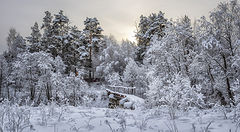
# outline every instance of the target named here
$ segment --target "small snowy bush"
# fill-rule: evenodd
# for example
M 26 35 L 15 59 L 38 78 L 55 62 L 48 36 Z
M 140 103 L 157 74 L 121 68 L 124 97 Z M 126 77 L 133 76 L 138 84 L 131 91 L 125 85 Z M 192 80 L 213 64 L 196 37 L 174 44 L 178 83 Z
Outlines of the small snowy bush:
M 108 79 L 106 81 L 111 85 L 116 86 L 120 86 L 122 84 L 120 75 L 118 74 L 120 73 L 112 72 L 114 73 L 110 74 L 106 77 Z
M 166 81 L 164 79 L 160 78 L 156 78 L 150 83 L 149 88 L 150 88 L 148 92 L 147 93 L 147 102 L 152 106 L 167 105 L 173 108 L 181 109 L 186 110 L 190 108 L 191 107 L 200 107 L 204 104 L 203 100 L 203 96 L 200 91 L 200 87 L 198 86 L 192 86 L 191 87 L 189 78 L 184 77 L 178 74 L 176 74 L 173 78 Z
M 1 104 L 0 107 L 1 112 L 0 113 L 0 120 L 1 118 L 0 125 L 0 130 L 4 132 L 21 132 L 28 127 L 30 127 L 31 126 L 30 121 L 30 110 L 28 108 L 24 107 L 18 107 L 20 106 L 13 104 L 15 105 L 10 105 L 10 103 L 9 102 L 5 102 Z

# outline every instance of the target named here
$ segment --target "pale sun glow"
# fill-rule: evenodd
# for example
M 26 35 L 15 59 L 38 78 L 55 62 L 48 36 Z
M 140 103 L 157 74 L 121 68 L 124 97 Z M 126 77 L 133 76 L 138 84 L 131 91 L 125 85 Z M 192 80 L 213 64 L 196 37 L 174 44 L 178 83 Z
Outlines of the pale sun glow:
M 123 30 L 124 34 L 123 32 L 124 36 L 123 39 L 127 39 L 133 42 L 136 42 L 135 31 L 136 31 L 135 27 L 131 27 L 127 28 L 124 32 Z
M 128 38 L 127 39 L 133 42 L 136 42 L 136 39 L 135 35 L 134 30 L 130 30 L 129 32 L 128 30 Z

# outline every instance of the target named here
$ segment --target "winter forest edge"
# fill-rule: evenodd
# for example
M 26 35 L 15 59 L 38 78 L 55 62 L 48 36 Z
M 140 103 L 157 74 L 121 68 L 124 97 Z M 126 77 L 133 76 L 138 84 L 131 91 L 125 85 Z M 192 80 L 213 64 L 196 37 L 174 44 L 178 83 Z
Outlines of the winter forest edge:
M 53 15 L 47 10 L 41 24 L 36 22 L 31 28 L 32 33 L 27 37 L 21 36 L 14 28 L 10 29 L 7 39 L 8 50 L 0 56 L 0 132 L 55 131 L 53 132 L 70 131 L 76 132 L 85 131 L 100 131 L 123 132 L 133 131 L 184 132 L 208 132 L 212 131 L 221 132 L 240 131 L 240 3 L 236 0 L 227 2 L 219 3 L 217 7 L 210 12 L 209 18 L 203 17 L 193 21 L 187 16 L 174 20 L 166 18 L 163 12 L 153 13 L 148 16 L 140 16 L 135 35 L 137 42 L 132 42 L 128 40 L 124 40 L 120 43 L 112 36 L 103 35 L 104 29 L 97 18 L 86 18 L 84 22 L 84 28 L 81 30 L 70 24 L 70 16 L 66 16 L 62 10 Z M 129 106 L 109 108 L 109 97 L 106 92 L 109 87 L 134 89 L 134 95 L 129 95 L 132 110 L 127 108 Z

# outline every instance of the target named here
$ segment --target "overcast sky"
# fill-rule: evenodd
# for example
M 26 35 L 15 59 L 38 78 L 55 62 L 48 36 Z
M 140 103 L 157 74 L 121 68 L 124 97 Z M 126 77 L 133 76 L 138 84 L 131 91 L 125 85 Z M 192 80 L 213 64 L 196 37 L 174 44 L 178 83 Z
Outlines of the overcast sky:
M 30 28 L 35 22 L 42 23 L 42 19 L 44 16 L 44 11 L 48 10 L 53 14 L 58 12 L 61 8 L 65 13 L 71 21 L 71 24 L 78 26 L 81 30 L 83 27 L 83 22 L 86 17 L 97 17 L 101 25 L 104 30 L 104 34 L 108 35 L 111 34 L 115 36 L 117 40 L 126 39 L 134 40 L 135 23 L 138 22 L 140 14 L 147 15 L 160 11 L 164 12 L 166 17 L 176 19 L 182 16 L 187 15 L 192 19 L 197 19 L 204 15 L 207 16 L 211 10 L 215 8 L 220 1 L 226 1 L 224 0 L 0 0 L 0 53 L 7 49 L 6 42 L 6 38 L 8 34 L 8 30 L 12 27 L 16 28 L 16 29 L 21 35 L 25 37 L 29 35 L 31 31 Z

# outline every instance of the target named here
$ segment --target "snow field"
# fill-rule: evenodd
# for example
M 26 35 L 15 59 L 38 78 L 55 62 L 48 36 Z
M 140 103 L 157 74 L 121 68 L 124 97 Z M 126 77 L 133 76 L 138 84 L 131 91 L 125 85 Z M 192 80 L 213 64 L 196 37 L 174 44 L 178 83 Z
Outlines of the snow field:
M 149 132 L 173 132 L 177 131 L 182 132 L 202 132 L 206 131 L 215 132 L 223 132 L 234 131 L 238 132 L 237 126 L 237 122 L 233 122 L 233 115 L 230 113 L 227 114 L 227 120 L 221 111 L 206 110 L 202 111 L 198 110 L 193 110 L 188 112 L 176 111 L 176 119 L 172 120 L 170 118 L 169 113 L 167 108 L 143 109 L 130 110 L 126 109 L 118 109 L 79 107 L 66 106 L 60 107 L 42 106 L 44 107 L 31 108 L 31 116 L 30 123 L 32 124 L 34 132 L 84 132 L 88 131 L 95 132 L 140 132 L 144 131 Z M 24 132 L 30 131 L 30 128 L 26 128 Z M 46 111 L 45 115 L 40 111 Z

